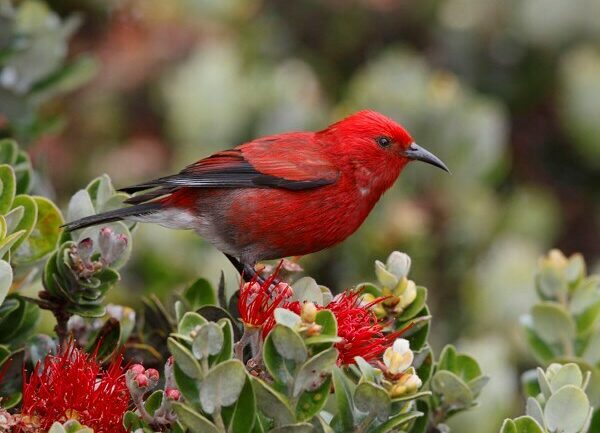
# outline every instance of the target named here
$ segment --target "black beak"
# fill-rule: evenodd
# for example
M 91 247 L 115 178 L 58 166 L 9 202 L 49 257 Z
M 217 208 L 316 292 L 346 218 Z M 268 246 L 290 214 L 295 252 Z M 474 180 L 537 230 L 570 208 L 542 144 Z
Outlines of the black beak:
M 444 163 L 436 156 L 422 147 L 413 142 L 404 152 L 404 156 L 412 160 L 417 160 L 425 162 L 435 166 L 444 170 L 449 173 L 451 172 Z

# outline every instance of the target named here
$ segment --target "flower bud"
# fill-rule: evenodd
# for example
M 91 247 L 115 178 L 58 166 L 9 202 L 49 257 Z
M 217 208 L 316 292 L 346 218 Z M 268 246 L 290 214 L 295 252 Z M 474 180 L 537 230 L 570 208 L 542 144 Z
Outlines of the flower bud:
M 406 254 L 398 251 L 394 251 L 389 255 L 386 263 L 386 267 L 388 271 L 394 275 L 399 279 L 405 278 L 408 274 L 410 270 L 411 265 L 411 261 L 410 257 Z
M 115 262 L 123 253 L 126 249 L 128 244 L 128 238 L 123 234 L 116 234 L 110 227 L 105 227 L 100 230 L 98 238 L 100 251 L 104 262 L 109 265 Z
M 403 309 L 410 305 L 416 299 L 417 295 L 417 291 L 416 286 L 413 280 L 408 280 L 405 288 L 402 294 L 399 298 L 400 298 L 399 307 Z
M 314 323 L 316 319 L 317 311 L 316 305 L 314 303 L 309 301 L 309 302 L 304 303 L 301 310 L 301 317 L 304 322 L 309 323 Z
M 141 373 L 139 374 L 137 374 L 134 379 L 135 384 L 140 388 L 144 388 L 148 386 L 149 381 L 147 376 L 145 374 Z
M 93 242 L 91 238 L 85 238 L 78 243 L 77 248 L 78 254 L 82 261 L 87 264 L 89 263 L 93 252 Z
M 386 349 L 383 356 L 384 363 L 389 373 L 393 375 L 400 374 L 409 368 L 413 362 L 414 356 L 413 352 L 410 349 L 408 340 L 402 338 L 398 338 L 394 342 L 393 346 Z
M 156 380 L 158 380 L 160 376 L 158 371 L 155 369 L 151 368 L 147 370 L 146 371 L 146 375 L 147 375 L 149 379 Z
M 415 392 L 422 386 L 422 382 L 420 378 L 415 374 L 405 374 L 394 384 L 389 391 L 389 395 L 393 398 L 402 396 L 407 394 L 411 394 Z
M 566 256 L 560 250 L 556 249 L 552 249 L 547 256 L 540 258 L 540 266 L 546 266 L 554 268 L 558 270 L 563 270 L 568 266 L 569 262 Z
M 165 390 L 165 394 L 167 398 L 167 399 L 171 400 L 178 401 L 181 399 L 181 393 L 178 389 L 172 388 L 168 388 Z
M 380 284 L 385 287 L 392 288 L 396 287 L 399 281 L 398 277 L 390 272 L 382 262 L 375 260 L 375 273 Z
M 140 364 L 134 364 L 129 368 L 129 372 L 130 371 L 136 375 L 141 374 L 145 372 L 145 368 Z

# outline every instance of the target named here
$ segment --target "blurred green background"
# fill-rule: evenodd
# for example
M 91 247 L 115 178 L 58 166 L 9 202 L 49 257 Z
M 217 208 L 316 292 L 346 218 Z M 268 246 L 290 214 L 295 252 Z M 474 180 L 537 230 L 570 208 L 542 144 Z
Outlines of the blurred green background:
M 517 321 L 534 301 L 533 277 L 538 257 L 551 247 L 585 254 L 591 269 L 600 266 L 600 0 L 168 0 L 59 0 L 47 2 L 62 17 L 80 14 L 83 23 L 70 41 L 69 57 L 90 53 L 96 61 L 96 73 L 84 88 L 43 106 L 46 115 L 65 114 L 54 130 L 25 144 L 46 180 L 39 187 L 62 203 L 97 174 L 108 173 L 118 187 L 166 174 L 211 153 L 266 134 L 292 130 L 319 129 L 358 109 L 369 108 L 381 111 L 405 125 L 417 142 L 441 157 L 452 170 L 453 176 L 417 162 L 408 167 L 358 232 L 341 246 L 299 260 L 309 275 L 338 291 L 364 280 L 373 280 L 373 260 L 385 258 L 391 250 L 403 250 L 413 257 L 412 279 L 429 288 L 434 347 L 451 341 L 476 355 L 492 382 L 483 392 L 481 407 L 453 419 L 454 432 L 496 432 L 504 416 L 523 412 L 518 390 L 519 372 L 535 364 L 526 351 Z M 220 253 L 189 232 L 177 232 L 145 225 L 135 235 L 133 256 L 120 287 L 112 292 L 112 301 L 139 307 L 141 295 L 153 292 L 163 297 L 203 275 L 215 282 L 224 268 L 230 288 L 236 284 L 234 271 Z

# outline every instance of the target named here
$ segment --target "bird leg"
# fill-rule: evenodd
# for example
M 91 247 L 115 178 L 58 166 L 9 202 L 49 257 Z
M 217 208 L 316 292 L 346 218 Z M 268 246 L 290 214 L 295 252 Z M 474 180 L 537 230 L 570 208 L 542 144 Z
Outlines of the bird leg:
M 244 281 L 249 282 L 255 278 L 260 284 L 264 284 L 264 279 L 258 274 L 252 265 L 242 263 L 237 259 L 229 254 L 225 254 L 225 255 L 239 273 Z

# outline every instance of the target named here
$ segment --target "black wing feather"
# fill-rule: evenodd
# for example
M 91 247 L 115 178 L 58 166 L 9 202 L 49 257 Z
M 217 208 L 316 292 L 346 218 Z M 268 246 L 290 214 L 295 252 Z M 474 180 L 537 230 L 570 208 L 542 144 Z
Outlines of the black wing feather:
M 236 165 L 221 167 L 217 170 L 193 170 L 190 166 L 178 174 L 161 178 L 140 184 L 120 189 L 128 194 L 152 188 L 161 187 L 155 192 L 148 193 L 148 200 L 172 192 L 174 188 L 180 187 L 201 188 L 281 188 L 295 191 L 314 188 L 334 183 L 337 179 L 291 180 L 258 172 L 248 161 L 241 160 Z M 135 202 L 139 202 L 135 196 Z

